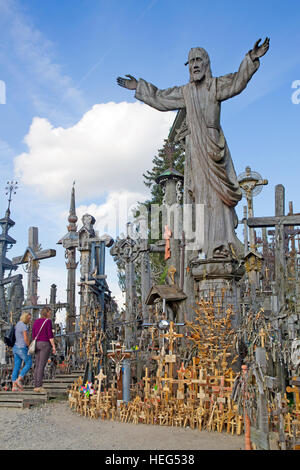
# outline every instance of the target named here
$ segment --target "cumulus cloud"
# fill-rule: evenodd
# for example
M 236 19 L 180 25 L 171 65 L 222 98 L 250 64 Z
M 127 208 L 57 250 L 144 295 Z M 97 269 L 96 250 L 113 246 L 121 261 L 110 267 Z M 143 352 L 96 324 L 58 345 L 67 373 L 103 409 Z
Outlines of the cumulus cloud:
M 114 238 L 123 234 L 126 234 L 126 223 L 133 219 L 133 211 L 136 207 L 138 202 L 143 202 L 147 199 L 146 194 L 135 192 L 121 191 L 123 192 L 114 192 L 110 193 L 102 204 L 98 205 L 94 203 L 89 205 L 81 205 L 76 208 L 76 211 L 78 219 L 78 229 L 82 224 L 81 220 L 83 215 L 87 213 L 93 215 L 96 220 L 94 227 L 100 234 L 107 233 Z M 67 216 L 67 211 L 62 215 L 66 220 Z
M 59 127 L 54 128 L 47 119 L 35 117 L 24 140 L 29 150 L 15 157 L 15 173 L 22 183 L 35 188 L 48 198 L 59 201 L 66 197 L 66 193 L 74 179 L 81 200 L 85 198 L 95 198 L 115 191 L 144 192 L 143 178 L 141 174 L 151 167 L 153 157 L 167 136 L 175 114 L 174 112 L 161 113 L 140 102 L 129 103 L 125 102 L 118 103 L 111 102 L 95 105 L 73 126 L 67 128 Z

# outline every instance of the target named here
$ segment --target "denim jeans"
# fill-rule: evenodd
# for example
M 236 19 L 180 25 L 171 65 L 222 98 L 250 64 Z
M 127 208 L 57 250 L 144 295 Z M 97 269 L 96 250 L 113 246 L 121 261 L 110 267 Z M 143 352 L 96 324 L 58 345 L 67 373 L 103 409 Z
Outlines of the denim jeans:
M 21 348 L 15 345 L 13 348 L 14 358 L 14 367 L 12 375 L 12 381 L 16 381 L 19 375 L 23 378 L 28 371 L 32 366 L 32 360 L 31 355 L 28 355 L 28 347 Z M 22 361 L 24 361 L 24 366 L 19 374 L 20 369 L 22 364 Z

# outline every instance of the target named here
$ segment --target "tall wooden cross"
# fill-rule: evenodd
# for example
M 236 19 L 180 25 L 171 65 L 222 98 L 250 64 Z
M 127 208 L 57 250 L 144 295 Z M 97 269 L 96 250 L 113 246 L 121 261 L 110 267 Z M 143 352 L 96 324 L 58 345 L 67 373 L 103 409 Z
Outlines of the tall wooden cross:
M 275 216 L 271 217 L 258 217 L 248 218 L 247 225 L 254 228 L 275 227 L 275 276 L 278 299 L 278 313 L 284 308 L 285 302 L 285 288 L 286 274 L 285 231 L 285 227 L 290 226 L 300 226 L 300 215 L 289 215 L 285 216 L 285 191 L 284 186 L 280 184 L 275 187 Z
M 147 310 L 145 307 L 145 300 L 150 288 L 150 274 L 149 257 L 147 240 L 142 239 L 138 240 L 131 238 L 129 234 L 131 225 L 129 222 L 127 225 L 127 237 L 123 239 L 117 239 L 110 251 L 110 253 L 117 262 L 121 262 L 125 264 L 125 287 L 126 299 L 125 303 L 126 307 L 125 318 L 125 343 L 127 348 L 133 345 L 132 343 L 136 341 L 136 332 L 137 328 L 136 323 L 136 315 L 135 302 L 136 296 L 135 273 L 135 268 L 134 261 L 140 256 L 142 257 L 141 261 L 141 282 L 143 305 L 143 315 L 145 321 Z
M 26 264 L 27 266 L 28 277 L 27 280 L 27 301 L 26 299 L 27 306 L 37 306 L 38 296 L 38 285 L 39 279 L 38 274 L 39 264 L 41 260 L 50 258 L 56 256 L 56 250 L 52 249 L 41 250 L 38 240 L 38 227 L 30 227 L 28 234 L 28 245 L 23 255 L 13 258 L 12 261 L 13 265 Z

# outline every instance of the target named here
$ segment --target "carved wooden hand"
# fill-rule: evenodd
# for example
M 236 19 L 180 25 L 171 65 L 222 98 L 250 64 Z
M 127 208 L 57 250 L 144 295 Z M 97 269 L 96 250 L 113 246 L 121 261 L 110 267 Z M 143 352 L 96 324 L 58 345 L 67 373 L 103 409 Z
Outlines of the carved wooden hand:
M 125 76 L 130 78 L 128 79 L 122 77 L 118 77 L 117 80 L 118 85 L 131 90 L 135 90 L 137 87 L 137 80 L 132 76 L 128 74 L 129 75 L 125 75 Z
M 254 60 L 259 58 L 266 54 L 269 48 L 269 45 L 270 39 L 267 37 L 262 45 L 259 46 L 261 39 L 257 40 L 253 48 L 250 52 L 251 59 Z

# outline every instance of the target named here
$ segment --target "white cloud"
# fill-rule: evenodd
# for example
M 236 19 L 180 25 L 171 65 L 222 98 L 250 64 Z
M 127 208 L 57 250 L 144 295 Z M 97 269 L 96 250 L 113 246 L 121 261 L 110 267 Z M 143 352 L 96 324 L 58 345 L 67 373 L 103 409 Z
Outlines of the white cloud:
M 59 201 L 64 199 L 74 179 L 76 180 L 77 198 L 96 198 L 112 192 L 137 192 L 142 194 L 145 190 L 142 173 L 151 167 L 153 158 L 167 136 L 175 114 L 175 112 L 161 113 L 140 102 L 131 103 L 125 102 L 118 103 L 110 102 L 103 104 L 95 104 L 72 128 L 53 127 L 47 119 L 35 117 L 25 138 L 25 142 L 28 147 L 28 151 L 17 156 L 15 160 L 15 173 L 22 183 L 37 189 L 45 196 L 50 199 Z
M 83 215 L 86 213 L 93 215 L 96 220 L 94 229 L 98 231 L 100 235 L 106 232 L 114 238 L 119 235 L 126 232 L 126 223 L 134 217 L 132 211 L 137 205 L 137 201 L 142 202 L 146 200 L 146 195 L 142 193 L 122 191 L 124 192 L 113 192 L 109 194 L 105 202 L 100 205 L 94 203 L 89 205 L 81 205 L 75 209 L 76 211 L 78 219 L 78 228 L 80 228 L 82 224 L 81 220 Z M 64 218 L 68 217 L 66 212 L 63 215 Z

